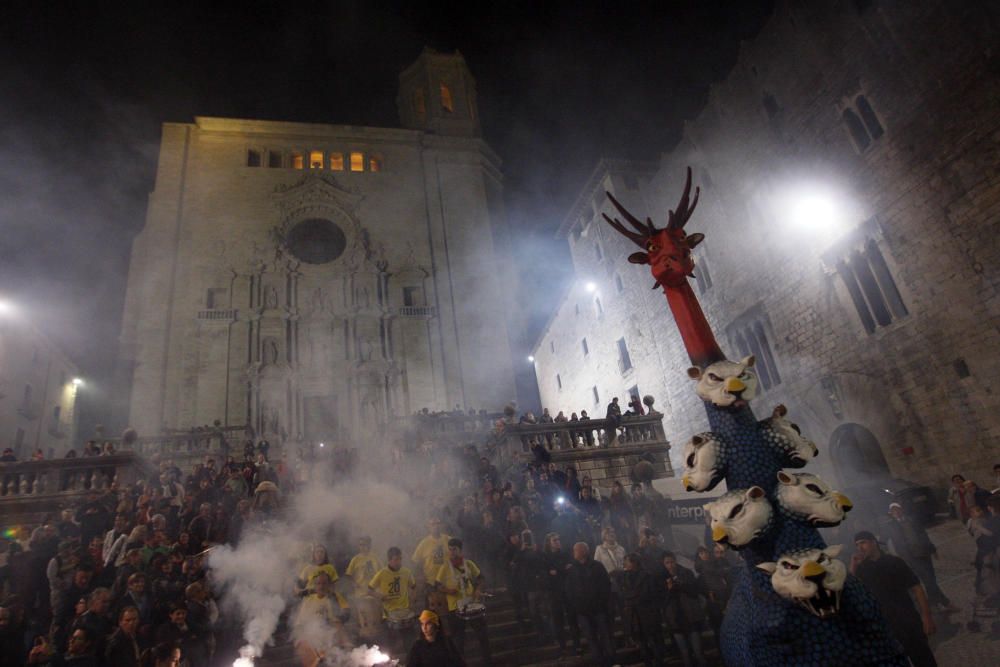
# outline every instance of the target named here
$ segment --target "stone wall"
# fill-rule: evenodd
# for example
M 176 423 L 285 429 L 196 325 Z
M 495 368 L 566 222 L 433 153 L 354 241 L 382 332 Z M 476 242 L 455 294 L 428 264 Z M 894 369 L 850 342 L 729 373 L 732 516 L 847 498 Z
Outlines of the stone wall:
M 731 74 L 711 90 L 705 110 L 686 126 L 682 142 L 663 156 L 657 173 L 626 203 L 639 218 L 650 216 L 661 225 L 678 200 L 686 166 L 691 164 L 702 199 L 687 229 L 707 235 L 697 252 L 700 300 L 725 352 L 737 358 L 750 330 L 765 339 L 780 378 L 754 402 L 758 417 L 766 417 L 777 402 L 787 404 L 791 416 L 820 447 L 817 471 L 847 487 L 880 468 L 879 451 L 892 476 L 941 485 L 955 471 L 985 481 L 996 456 L 1000 427 L 1000 401 L 989 380 L 1000 370 L 1000 303 L 997 292 L 1000 219 L 1000 116 L 1000 62 L 990 38 L 999 24 L 995 5 L 983 2 L 782 3 L 755 41 L 745 44 Z M 641 392 L 654 394 L 665 413 L 667 437 L 680 444 L 707 424 L 684 369 L 688 361 L 660 291 L 651 291 L 648 269 L 627 264 L 624 257 L 637 249 L 593 217 L 573 212 L 565 228 L 580 281 L 563 303 L 534 352 L 544 406 L 586 403 L 592 385 L 616 392 L 636 381 Z M 849 291 L 852 258 L 874 269 L 880 256 L 898 291 L 905 313 L 889 313 L 888 322 L 867 327 Z M 634 366 L 633 379 L 617 370 L 616 339 L 625 337 Z M 593 280 L 603 298 L 603 319 L 592 308 L 584 283 Z M 863 136 L 853 135 L 845 117 L 861 119 Z M 579 352 L 581 337 L 588 336 L 589 360 Z M 594 239 L 601 239 L 604 260 L 595 259 Z M 621 274 L 625 290 L 616 290 L 614 274 Z M 593 184 L 582 200 L 601 190 Z

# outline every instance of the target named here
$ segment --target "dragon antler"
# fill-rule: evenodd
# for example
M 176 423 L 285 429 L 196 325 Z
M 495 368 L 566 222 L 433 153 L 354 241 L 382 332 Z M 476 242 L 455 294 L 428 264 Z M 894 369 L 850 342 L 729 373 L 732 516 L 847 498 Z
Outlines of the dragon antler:
M 602 213 L 602 217 L 617 231 L 643 249 L 648 250 L 647 244 L 652 237 L 662 230 L 657 229 L 650 218 L 643 223 L 628 211 L 611 193 L 607 192 L 607 196 L 618 211 L 637 231 L 631 231 L 619 220 Z M 663 229 L 672 230 L 682 230 L 690 218 L 697 205 L 700 195 L 700 187 L 696 188 L 694 198 L 690 200 L 690 193 L 692 182 L 692 171 L 688 166 L 685 186 L 681 197 L 675 210 L 669 210 L 667 226 Z M 691 244 L 691 248 L 701 240 L 702 235 L 691 235 L 697 239 Z M 638 261 L 630 257 L 630 261 L 634 263 L 648 263 L 648 261 Z

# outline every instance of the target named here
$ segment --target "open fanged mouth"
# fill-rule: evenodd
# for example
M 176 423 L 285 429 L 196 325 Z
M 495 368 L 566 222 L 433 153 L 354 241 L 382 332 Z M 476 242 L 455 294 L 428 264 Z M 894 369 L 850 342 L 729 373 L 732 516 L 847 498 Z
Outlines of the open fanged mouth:
M 817 593 L 811 598 L 804 600 L 798 600 L 799 604 L 811 613 L 820 618 L 828 618 L 839 612 L 841 595 L 841 591 L 828 590 L 819 584 Z

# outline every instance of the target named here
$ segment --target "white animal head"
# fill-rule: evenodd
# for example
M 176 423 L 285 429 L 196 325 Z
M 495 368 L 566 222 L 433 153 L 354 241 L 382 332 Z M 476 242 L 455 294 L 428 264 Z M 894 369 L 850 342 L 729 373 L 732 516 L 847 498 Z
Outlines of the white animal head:
M 695 435 L 685 444 L 683 452 L 685 467 L 682 483 L 686 491 L 708 491 L 715 487 L 722 479 L 722 475 L 719 469 L 720 457 L 720 444 L 714 433 L 706 432 Z
M 758 381 L 753 366 L 756 359 L 751 355 L 738 362 L 725 360 L 713 363 L 704 369 L 692 367 L 687 370 L 690 378 L 698 380 L 696 391 L 699 397 L 705 401 L 721 407 L 744 404 L 756 396 Z
M 775 592 L 785 598 L 796 602 L 812 613 L 821 618 L 829 617 L 839 611 L 841 593 L 846 579 L 846 567 L 841 561 L 834 559 L 841 552 L 841 545 L 833 545 L 822 549 L 810 549 L 796 551 L 781 555 L 777 562 L 760 563 L 757 567 L 771 574 L 771 583 Z
M 749 543 L 769 525 L 772 514 L 772 509 L 761 486 L 754 486 L 747 489 L 740 489 L 727 492 L 717 500 L 704 506 L 711 516 L 712 537 L 714 541 L 726 543 L 733 547 L 741 547 Z
M 763 436 L 771 444 L 784 452 L 791 461 L 789 465 L 793 467 L 801 467 L 818 454 L 818 448 L 812 441 L 802 435 L 798 425 L 789 421 L 786 417 L 787 411 L 785 406 L 780 404 L 774 408 L 771 418 L 764 421 Z
M 846 513 L 854 506 L 848 497 L 834 490 L 822 478 L 810 473 L 791 473 L 780 471 L 776 474 L 779 482 L 776 491 L 776 496 L 779 506 L 790 513 L 804 518 L 813 525 L 827 527 L 837 525 L 842 522 Z

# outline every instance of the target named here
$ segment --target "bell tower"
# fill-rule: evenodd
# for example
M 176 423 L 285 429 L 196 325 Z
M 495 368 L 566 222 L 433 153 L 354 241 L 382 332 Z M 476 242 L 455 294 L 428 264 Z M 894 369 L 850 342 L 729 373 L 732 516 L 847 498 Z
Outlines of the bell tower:
M 418 59 L 401 73 L 397 105 L 403 127 L 421 130 L 436 134 L 458 136 L 480 136 L 480 129 L 476 97 L 476 84 L 460 52 L 441 53 L 425 47 Z

